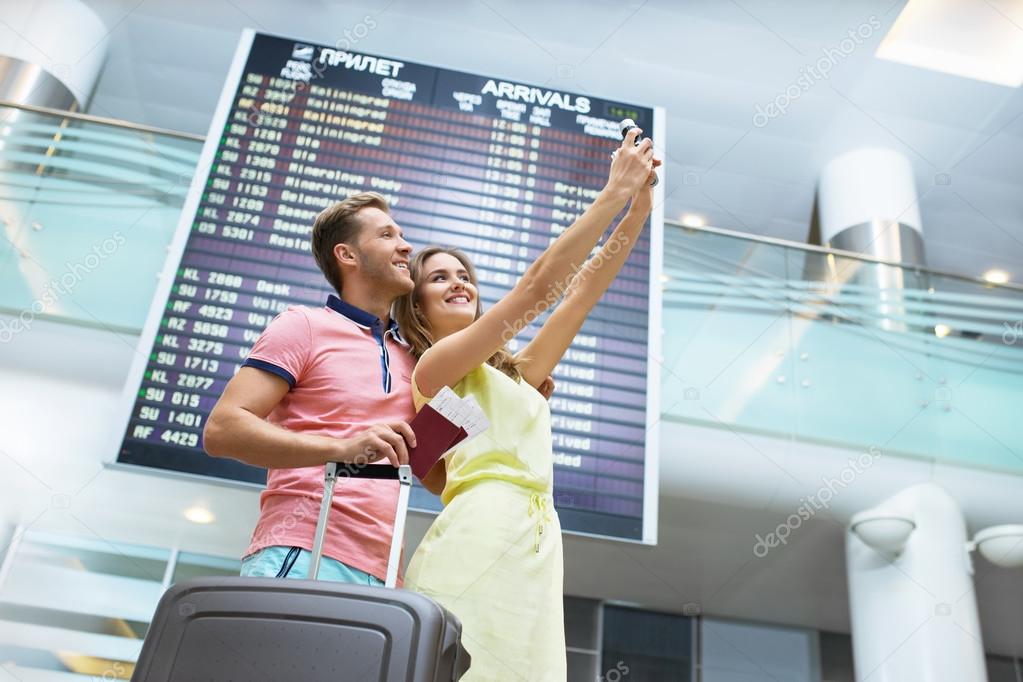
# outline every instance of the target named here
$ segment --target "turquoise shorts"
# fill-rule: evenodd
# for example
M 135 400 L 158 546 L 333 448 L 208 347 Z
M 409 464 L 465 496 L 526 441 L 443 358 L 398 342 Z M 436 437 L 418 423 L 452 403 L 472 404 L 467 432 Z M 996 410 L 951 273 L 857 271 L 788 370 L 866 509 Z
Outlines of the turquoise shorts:
M 242 559 L 240 576 L 249 577 L 269 577 L 303 579 L 308 577 L 311 555 L 309 551 L 298 547 L 270 546 L 256 552 Z M 328 557 L 323 557 L 320 564 L 318 580 L 322 580 L 374 586 L 384 586 L 383 581 L 363 571 Z

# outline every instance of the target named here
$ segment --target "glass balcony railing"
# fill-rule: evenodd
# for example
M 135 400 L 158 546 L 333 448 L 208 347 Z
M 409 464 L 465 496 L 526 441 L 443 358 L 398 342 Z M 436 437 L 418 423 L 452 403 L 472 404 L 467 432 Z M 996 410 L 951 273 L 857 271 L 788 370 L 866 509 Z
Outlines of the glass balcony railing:
M 667 420 L 905 455 L 1023 474 L 1023 430 L 1018 423 L 1018 397 L 1023 389 L 1023 289 L 876 262 L 847 254 L 706 228 L 692 229 L 666 225 L 663 295 L 662 413 Z M 200 138 L 89 117 L 0 106 L 0 215 L 5 239 L 0 240 L 0 311 L 136 333 L 143 324 L 201 147 Z
M 666 228 L 663 325 L 662 413 L 666 419 L 920 457 L 971 466 L 1023 473 L 1023 430 L 1020 426 L 1019 396 L 1023 393 L 1023 289 L 877 262 L 847 254 L 746 237 L 720 230 L 690 229 L 671 224 Z
M 150 303 L 203 142 L 199 138 L 77 115 L 59 116 L 44 111 L 0 106 L 0 225 L 5 239 L 0 239 L 0 311 L 30 319 L 50 318 L 125 331 L 140 328 Z

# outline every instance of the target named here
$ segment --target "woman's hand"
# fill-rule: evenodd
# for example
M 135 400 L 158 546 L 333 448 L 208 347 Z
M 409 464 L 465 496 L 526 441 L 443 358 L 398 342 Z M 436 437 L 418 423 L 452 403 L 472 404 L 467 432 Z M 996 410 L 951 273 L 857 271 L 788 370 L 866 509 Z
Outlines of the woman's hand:
M 647 138 L 636 145 L 635 140 L 642 131 L 638 128 L 632 128 L 627 133 L 620 147 L 616 151 L 612 162 L 606 189 L 612 192 L 622 192 L 625 197 L 633 196 L 648 179 L 653 169 L 653 152 L 651 139 Z
M 655 177 L 655 169 L 663 163 L 658 159 L 653 159 L 652 164 L 652 168 L 647 177 L 646 183 L 639 188 L 632 197 L 628 213 L 634 216 L 640 215 L 645 220 L 652 210 L 653 194 L 654 189 L 651 185 Z

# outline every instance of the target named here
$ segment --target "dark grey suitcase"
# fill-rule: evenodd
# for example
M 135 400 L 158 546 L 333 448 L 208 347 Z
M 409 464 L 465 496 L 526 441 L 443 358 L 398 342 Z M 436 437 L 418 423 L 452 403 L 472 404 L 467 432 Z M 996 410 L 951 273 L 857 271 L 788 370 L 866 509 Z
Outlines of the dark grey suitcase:
M 273 681 L 446 682 L 460 679 L 469 667 L 470 658 L 460 643 L 461 625 L 458 619 L 427 597 L 409 591 L 311 580 L 285 580 L 266 578 L 225 577 L 192 579 L 172 586 L 160 600 L 131 680 L 138 682 L 191 682 L 201 680 Z M 401 488 L 387 582 L 393 584 L 403 537 L 411 477 L 409 467 L 363 466 L 358 477 L 398 478 Z M 323 506 L 315 539 L 311 574 L 316 575 L 338 465 L 327 465 Z

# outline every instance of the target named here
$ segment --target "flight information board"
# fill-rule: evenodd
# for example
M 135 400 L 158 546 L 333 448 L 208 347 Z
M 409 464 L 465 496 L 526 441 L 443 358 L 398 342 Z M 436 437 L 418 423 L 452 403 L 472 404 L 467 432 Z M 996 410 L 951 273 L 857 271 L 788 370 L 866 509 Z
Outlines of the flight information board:
M 205 419 L 264 327 L 288 305 L 322 306 L 331 290 L 310 254 L 311 227 L 317 212 L 350 194 L 371 189 L 386 196 L 394 218 L 416 249 L 429 244 L 457 246 L 467 252 L 478 268 L 481 299 L 486 307 L 507 292 L 525 269 L 586 208 L 606 182 L 611 152 L 620 142 L 618 120 L 629 116 L 654 137 L 663 132 L 663 111 L 246 31 L 231 69 L 141 342 L 147 353 L 136 362 L 129 385 L 117 462 L 259 484 L 265 482 L 265 471 L 230 460 L 205 456 L 200 439 Z M 555 470 L 555 499 L 564 530 L 653 543 L 656 537 L 658 381 L 659 319 L 661 214 L 657 210 L 615 283 L 597 306 L 554 373 L 557 389 L 551 400 Z M 439 501 L 417 486 L 412 507 L 438 509 Z M 542 317 L 510 345 L 520 349 L 538 330 Z

